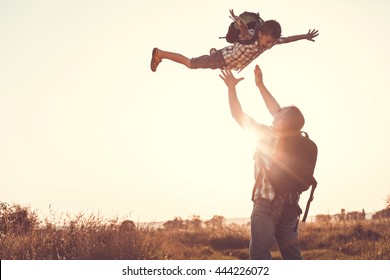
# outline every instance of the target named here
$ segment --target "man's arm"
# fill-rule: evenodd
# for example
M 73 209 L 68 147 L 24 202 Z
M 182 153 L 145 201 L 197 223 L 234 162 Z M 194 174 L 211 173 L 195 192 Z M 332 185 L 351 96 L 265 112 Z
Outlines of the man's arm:
M 318 36 L 319 34 L 318 30 L 312 29 L 314 30 L 309 30 L 307 34 L 295 35 L 281 38 L 281 44 L 288 43 L 296 41 L 305 39 L 311 41 L 315 42 L 314 38 Z
M 258 124 L 254 120 L 243 112 L 241 105 L 237 97 L 236 86 L 240 81 L 244 79 L 243 77 L 239 78 L 235 78 L 230 70 L 221 70 L 221 74 L 219 75 L 223 81 L 224 81 L 228 88 L 229 103 L 230 109 L 232 116 L 242 128 L 246 128 L 249 126 L 253 126 Z
M 259 66 L 257 64 L 254 71 L 255 76 L 255 80 L 256 84 L 259 89 L 265 104 L 272 116 L 276 117 L 275 116 L 277 113 L 281 108 L 279 104 L 269 91 L 264 84 L 263 79 L 263 75 L 261 70 Z

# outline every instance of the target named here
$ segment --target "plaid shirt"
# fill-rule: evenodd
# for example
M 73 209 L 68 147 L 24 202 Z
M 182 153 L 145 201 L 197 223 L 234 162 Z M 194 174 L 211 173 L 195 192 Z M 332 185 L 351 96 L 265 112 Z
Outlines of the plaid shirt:
M 264 198 L 269 200 L 273 200 L 275 196 L 275 193 L 272 186 L 265 175 L 265 169 L 270 167 L 270 159 L 275 149 L 277 142 L 277 138 L 273 132 L 272 128 L 264 125 L 259 125 L 257 136 L 258 134 L 257 146 L 256 151 L 254 155 L 255 165 L 255 177 L 256 181 L 254 187 L 252 197 L 253 202 L 258 198 Z
M 252 200 L 254 201 L 258 198 L 262 198 L 267 199 L 272 201 L 275 197 L 275 193 L 275 192 L 266 175 L 265 174 L 265 168 L 269 169 L 272 156 L 274 152 L 279 139 L 279 137 L 273 132 L 273 128 L 271 127 L 259 124 L 257 131 L 258 139 L 257 144 L 256 151 L 254 155 L 255 165 L 255 175 L 256 181 L 253 189 L 252 196 Z M 287 202 L 289 203 L 298 202 L 299 198 L 299 195 L 294 193 L 288 193 L 281 195 L 275 198 L 282 202 Z
M 222 49 L 222 53 L 226 64 L 228 69 L 240 71 L 242 70 L 261 54 L 269 48 L 260 48 L 259 44 L 257 39 L 254 43 L 250 44 L 242 44 L 238 42 L 235 43 Z M 249 32 L 253 35 L 250 37 L 245 37 L 241 36 L 242 39 L 249 39 L 253 36 L 254 30 L 250 28 Z M 280 39 L 274 44 L 278 44 L 282 43 L 282 39 Z

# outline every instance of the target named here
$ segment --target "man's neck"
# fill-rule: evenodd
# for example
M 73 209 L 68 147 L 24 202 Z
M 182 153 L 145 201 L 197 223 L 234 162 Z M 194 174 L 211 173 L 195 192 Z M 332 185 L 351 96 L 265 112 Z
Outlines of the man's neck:
M 277 131 L 277 135 L 282 138 L 293 137 L 300 136 L 301 134 L 301 132 L 299 131 Z

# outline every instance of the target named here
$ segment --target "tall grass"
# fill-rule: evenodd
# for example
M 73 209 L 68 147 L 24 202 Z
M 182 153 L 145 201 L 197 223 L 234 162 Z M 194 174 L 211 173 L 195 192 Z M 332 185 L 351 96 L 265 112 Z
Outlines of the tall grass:
M 35 219 L 33 225 L 26 230 L 22 231 L 15 231 L 14 227 L 24 228 L 24 223 L 27 223 L 31 217 L 36 217 L 27 208 L 13 207 L 3 208 L 1 214 L 0 253 L 0 259 L 15 259 L 22 260 L 29 259 L 52 260 L 65 260 L 98 259 L 102 260 L 121 259 L 160 259 L 164 257 L 163 253 L 160 249 L 162 235 L 150 227 L 136 227 L 123 232 L 119 231 L 120 225 L 117 219 L 111 220 L 106 220 L 94 215 L 87 216 L 80 214 L 73 217 L 65 216 L 61 222 L 46 218 L 43 222 Z M 24 220 L 16 222 L 12 218 L 12 214 L 16 211 L 26 211 L 30 213 Z
M 227 225 L 221 222 L 217 224 L 197 220 L 196 227 L 190 226 L 181 226 L 184 224 L 180 219 L 181 227 L 158 227 L 154 225 L 134 225 L 129 221 L 124 228 L 118 219 L 107 220 L 94 215 L 86 215 L 80 214 L 73 217 L 66 216 L 58 221 L 51 219 L 39 220 L 36 214 L 30 210 L 16 205 L 9 207 L 2 204 L 0 208 L 0 259 L 79 260 L 93 259 L 106 260 L 125 259 L 138 260 L 159 260 L 164 259 L 179 260 L 183 259 L 192 260 L 223 259 L 248 259 L 248 249 L 250 237 L 250 226 L 233 224 Z M 339 222 L 317 222 L 300 224 L 300 241 L 302 253 L 305 259 L 361 259 L 365 260 L 374 259 L 390 259 L 390 220 L 375 220 Z M 280 255 L 275 245 L 272 254 L 273 258 L 280 259 Z M 23 213 L 20 217 L 14 213 Z
M 342 222 L 314 223 L 309 223 L 300 231 L 300 244 L 306 258 L 311 259 L 349 259 L 372 260 L 385 260 L 390 259 L 390 219 L 382 219 L 380 220 L 346 221 Z

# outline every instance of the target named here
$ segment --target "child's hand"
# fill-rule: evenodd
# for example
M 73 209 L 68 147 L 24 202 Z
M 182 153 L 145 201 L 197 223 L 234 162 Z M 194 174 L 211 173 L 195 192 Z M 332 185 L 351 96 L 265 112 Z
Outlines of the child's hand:
M 231 16 L 229 17 L 234 21 L 238 21 L 239 22 L 243 20 L 238 16 L 235 15 L 233 9 L 231 9 L 230 12 Z
M 313 38 L 317 37 L 319 34 L 318 30 L 312 29 L 314 30 L 309 30 L 309 31 L 306 35 L 306 39 L 314 42 L 315 40 Z
M 229 10 L 231 16 L 229 17 L 234 20 L 235 20 L 236 16 L 237 17 L 234 13 L 233 9 Z
M 255 82 L 257 86 L 263 85 L 263 75 L 261 70 L 258 64 L 257 66 L 256 64 L 254 72 L 255 76 Z

